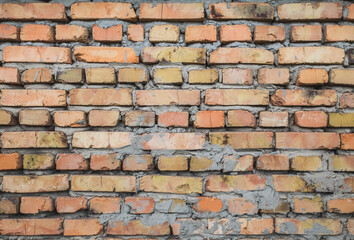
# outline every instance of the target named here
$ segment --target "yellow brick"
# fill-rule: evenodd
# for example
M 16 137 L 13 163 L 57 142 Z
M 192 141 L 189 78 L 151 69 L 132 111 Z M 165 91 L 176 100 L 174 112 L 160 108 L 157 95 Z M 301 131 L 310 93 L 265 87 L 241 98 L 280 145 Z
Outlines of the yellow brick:
M 178 26 L 169 24 L 167 25 L 158 25 L 154 26 L 150 29 L 149 36 L 149 41 L 154 43 L 159 42 L 178 42 L 180 33 L 180 30 Z
M 212 84 L 218 82 L 219 77 L 217 69 L 203 69 L 201 70 L 193 70 L 189 71 L 189 83 L 192 84 Z
M 183 82 L 181 69 L 179 68 L 158 68 L 160 69 L 155 69 L 153 73 L 154 77 L 154 82 L 160 84 L 182 84 Z
M 327 124 L 331 127 L 354 127 L 354 113 L 329 113 L 329 124 Z
M 148 72 L 143 69 L 135 68 L 120 68 L 118 71 L 118 82 L 123 83 L 135 83 L 137 82 L 142 83 L 146 83 L 148 80 Z

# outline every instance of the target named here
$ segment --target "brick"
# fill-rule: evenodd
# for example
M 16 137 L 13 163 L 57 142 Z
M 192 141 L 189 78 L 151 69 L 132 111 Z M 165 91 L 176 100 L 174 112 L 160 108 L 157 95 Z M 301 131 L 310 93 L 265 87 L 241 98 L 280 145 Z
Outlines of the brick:
M 114 26 L 108 27 L 107 28 L 99 27 L 98 25 L 94 24 L 92 27 L 92 32 L 93 40 L 98 42 L 111 43 L 121 42 L 122 40 L 123 30 L 122 25 L 119 24 Z
M 116 84 L 114 68 L 87 68 L 86 70 L 85 68 L 86 82 L 88 84 Z
M 293 198 L 293 212 L 298 213 L 319 213 L 323 212 L 323 203 L 321 197 L 317 196 L 313 198 L 311 198 L 297 197 Z
M 188 158 L 184 156 L 180 155 L 177 155 L 173 156 L 159 156 L 158 159 L 158 167 L 159 171 L 187 171 L 188 169 Z
M 15 125 L 17 124 L 17 120 L 13 113 L 5 110 L 0 109 L 0 125 Z
M 328 113 L 329 118 L 328 125 L 330 127 L 354 127 L 354 113 Z
M 151 127 L 155 125 L 155 114 L 154 112 L 144 111 L 129 111 L 125 113 L 125 125 L 131 127 Z
M 121 176 L 99 175 L 72 175 L 71 180 L 71 191 L 100 192 L 136 192 L 136 176 Z
M 67 21 L 64 4 L 60 3 L 26 3 L 22 4 L 14 3 L 5 3 L 0 5 L 0 19 L 5 20 L 14 20 L 12 21 L 24 20 L 31 21 L 42 20 L 63 21 Z
M 90 200 L 90 211 L 93 213 L 97 214 L 114 213 L 118 213 L 120 212 L 120 208 L 121 198 L 109 197 L 95 197 Z
M 302 220 L 294 218 L 293 219 L 287 218 L 275 218 L 275 232 L 281 234 L 292 234 L 323 235 L 337 235 L 342 232 L 342 228 L 340 220 L 331 218 L 331 219 L 322 218 L 308 219 L 304 219 Z M 285 227 L 289 225 L 295 226 L 292 228 Z M 316 225 L 321 229 L 317 229 Z
M 45 153 L 43 154 L 24 154 L 23 157 L 23 168 L 27 170 L 37 170 L 54 169 L 55 167 L 55 156 L 49 153 Z
M 79 68 L 75 68 L 67 70 L 66 70 L 62 72 L 57 75 L 56 81 L 62 83 L 75 84 L 75 83 L 79 84 L 83 82 L 83 69 Z
M 218 20 L 252 20 L 265 21 L 269 21 L 273 20 L 274 16 L 274 10 L 270 4 L 264 3 L 216 3 L 214 4 L 209 4 L 209 10 L 210 12 L 209 19 Z
M 263 111 L 259 113 L 259 126 L 262 127 L 288 127 L 288 120 L 289 122 L 288 112 L 271 112 Z
M 334 149 L 339 148 L 340 142 L 338 133 L 326 132 L 317 132 L 319 133 L 311 132 L 278 132 L 274 135 L 276 135 L 276 148 L 281 149 Z
M 120 112 L 121 111 L 115 110 L 91 110 L 88 115 L 88 122 L 90 126 L 97 127 L 112 127 L 117 126 L 119 120 Z
M 25 214 L 36 214 L 44 212 L 53 212 L 55 208 L 53 199 L 50 197 L 21 197 L 20 213 Z
M 199 235 L 204 233 L 205 229 L 206 228 L 205 223 L 198 219 L 186 218 L 178 218 L 180 219 L 176 219 L 171 225 L 172 229 L 172 233 L 174 236 L 181 235 L 183 236 L 184 235 L 188 236 L 193 235 Z M 194 228 L 190 228 L 189 226 L 193 226 L 191 225 L 195 226 Z
M 144 41 L 145 35 L 144 26 L 139 24 L 131 24 L 129 25 L 128 26 L 127 32 L 128 36 L 128 40 L 135 42 L 137 42 Z
M 251 69 L 230 68 L 227 68 L 222 70 L 222 80 L 223 84 L 229 84 L 236 85 L 240 84 L 251 85 L 253 84 L 253 73 Z
M 216 26 L 212 25 L 189 25 L 186 27 L 185 34 L 185 42 L 188 44 L 199 42 L 206 43 L 212 42 L 216 42 L 217 40 L 217 30 Z
M 258 70 L 258 83 L 261 84 L 267 84 L 284 85 L 288 85 L 290 76 L 289 75 L 289 69 L 280 68 L 272 69 L 263 68 Z
M 348 5 L 347 6 L 348 14 L 346 18 L 348 20 L 354 20 L 354 4 L 350 4 Z
M 203 149 L 203 145 L 205 144 L 206 140 L 206 135 L 203 133 L 153 133 L 149 134 L 142 134 L 142 145 L 144 150 L 159 150 L 163 149 L 170 150 L 196 150 Z
M 300 85 L 298 86 L 305 85 L 322 85 L 328 83 L 329 78 L 326 69 L 301 69 L 298 76 L 296 83 L 296 85 Z
M 250 27 L 244 24 L 240 25 L 221 25 L 220 28 L 220 41 L 222 44 L 226 44 L 234 42 L 252 42 L 252 33 Z
M 20 76 L 19 71 L 17 68 L 9 67 L 0 67 L 0 84 L 12 84 L 17 85 L 21 84 L 20 80 Z
M 48 110 L 28 110 L 22 109 L 24 110 L 20 110 L 19 115 L 19 122 L 21 125 L 34 126 L 50 126 L 52 122 L 50 114 Z
M 223 171 L 226 172 L 236 172 L 240 171 L 241 172 L 252 171 L 253 169 L 254 156 L 249 154 L 248 154 L 238 157 L 237 159 L 234 155 L 228 155 L 223 158 Z
M 90 218 L 86 219 L 66 219 L 64 223 L 64 236 L 86 236 L 97 235 L 103 233 L 104 230 L 102 225 L 99 223 L 98 219 Z
M 193 172 L 211 171 L 214 170 L 220 170 L 221 166 L 215 166 L 213 159 L 202 156 L 192 156 L 190 160 L 190 171 Z
M 98 171 L 103 170 L 103 171 L 108 170 L 120 170 L 121 162 L 118 158 L 117 154 L 113 153 L 112 154 L 100 155 L 96 154 L 92 154 L 91 157 L 90 165 L 90 169 Z
M 200 90 L 180 90 L 172 89 L 170 90 L 137 90 L 136 93 L 137 102 L 135 103 L 139 106 L 150 106 L 173 105 L 192 106 L 196 106 L 200 105 Z
M 153 21 L 157 20 L 170 21 L 204 21 L 204 8 L 203 3 L 159 3 L 155 4 L 151 3 L 141 3 L 139 11 L 140 13 L 138 18 L 142 21 Z
M 354 191 L 354 177 L 348 177 L 344 178 L 344 185 L 343 185 L 339 188 L 343 189 L 346 189 L 346 192 L 350 192 L 353 193 Z
M 321 41 L 322 39 L 322 26 L 320 25 L 297 25 L 295 26 L 291 26 L 290 37 L 290 41 L 293 42 L 310 42 Z
M 213 84 L 219 81 L 219 76 L 218 69 L 198 69 L 196 70 L 190 70 L 189 72 L 189 76 L 188 78 L 189 84 Z
M 324 34 L 325 36 L 325 41 L 328 42 L 341 42 L 339 41 L 346 42 L 354 42 L 354 26 L 348 25 L 326 25 Z
M 49 218 L 35 219 L 0 219 L 0 235 L 18 235 L 23 236 L 44 235 L 61 235 L 63 232 L 62 226 L 63 222 L 63 218 Z
M 256 165 L 257 169 L 269 171 L 288 171 L 289 169 L 289 157 L 285 154 L 266 154 L 259 156 L 257 159 Z
M 347 213 L 351 214 L 354 213 L 354 198 L 349 198 L 345 199 L 334 199 L 327 201 L 327 211 L 332 212 L 344 214 Z
M 209 134 L 209 140 L 211 144 L 219 145 L 223 147 L 228 145 L 232 148 L 239 149 L 243 149 L 272 148 L 273 144 L 272 145 L 273 133 L 271 132 L 214 132 Z
M 19 204 L 20 202 L 19 197 L 3 197 L 1 198 L 0 199 L 0 215 L 3 214 L 18 214 L 19 212 Z
M 74 213 L 82 210 L 86 210 L 87 208 L 87 199 L 84 197 L 65 197 L 67 196 L 61 197 L 60 196 L 56 198 L 56 209 L 58 213 Z
M 16 175 L 18 176 L 12 175 L 7 175 L 3 176 L 3 192 L 18 193 L 25 193 L 48 192 L 52 192 L 67 191 L 69 188 L 69 176 L 65 174 L 55 174 L 53 175 Z
M 282 192 L 312 192 L 313 190 L 313 186 L 308 186 L 306 182 L 302 177 L 295 175 L 273 175 L 273 182 L 275 191 Z
M 349 65 L 353 65 L 354 63 L 354 49 L 350 49 L 348 50 L 347 51 L 348 61 Z
M 89 132 L 85 131 L 87 132 L 74 132 L 73 137 L 72 143 L 72 147 L 77 148 L 120 148 L 125 147 L 131 145 L 131 142 L 132 134 L 128 132 Z
M 180 32 L 180 28 L 176 25 L 166 24 L 168 25 L 156 25 L 151 28 L 149 32 L 149 41 L 153 43 L 163 42 L 176 43 L 179 41 Z
M 296 111 L 294 115 L 295 124 L 301 127 L 310 128 L 323 128 L 327 126 L 328 118 L 326 113 L 322 111 Z
M 330 72 L 330 77 L 331 81 L 330 81 L 332 85 L 343 85 L 354 86 L 354 69 L 331 69 Z
M 182 84 L 183 82 L 182 73 L 181 68 L 158 68 L 153 70 L 153 74 L 154 82 L 158 84 Z
M 146 192 L 168 193 L 183 194 L 199 193 L 200 195 L 203 191 L 202 182 L 202 178 L 198 177 L 173 176 L 153 175 L 143 176 L 140 180 L 140 190 Z
M 228 210 L 230 214 L 235 215 L 243 215 L 245 214 L 249 215 L 253 215 L 257 213 L 258 211 L 257 205 L 252 201 L 245 198 L 236 197 L 238 198 L 233 198 L 229 199 L 228 204 Z
M 353 133 L 343 134 L 345 133 L 341 134 L 341 149 L 348 150 L 354 150 L 354 135 Z
M 222 202 L 219 198 L 213 197 L 197 197 L 198 201 L 193 205 L 193 209 L 198 212 L 203 212 L 201 213 L 208 212 L 212 212 L 216 213 L 220 212 L 223 207 L 223 203 Z
M 215 50 L 210 53 L 210 58 L 209 63 L 212 64 L 274 64 L 274 56 L 272 52 L 264 49 L 256 48 L 237 48 L 235 47 L 233 48 L 222 47 Z
M 54 33 L 53 29 L 49 26 L 45 25 L 33 24 L 29 24 L 23 26 L 20 31 L 20 37 L 21 41 L 41 42 L 54 42 Z
M 111 19 L 118 19 L 132 22 L 136 22 L 137 18 L 134 9 L 130 3 L 101 2 L 94 3 L 92 2 L 78 2 L 80 3 L 75 3 L 71 5 L 71 18 L 77 20 L 88 20 Z
M 83 127 L 87 126 L 86 117 L 85 112 L 81 111 L 56 111 L 53 116 L 54 118 L 54 122 L 57 126 L 62 127 Z
M 244 110 L 231 110 L 227 112 L 227 126 L 230 127 L 256 127 L 256 119 L 254 115 L 248 111 Z
M 271 208 L 267 209 L 266 207 L 261 209 L 260 212 L 264 213 L 273 214 L 277 213 L 281 214 L 285 214 L 289 212 L 290 212 L 290 204 L 289 204 L 287 199 L 283 199 L 281 198 L 280 197 L 279 202 L 275 208 L 271 206 Z M 280 238 L 279 240 L 281 240 Z
M 18 41 L 20 40 L 19 33 L 19 28 L 16 26 L 8 24 L 0 24 L 0 41 Z
M 132 90 L 127 88 L 111 89 L 105 89 L 74 89 L 70 90 L 69 95 L 69 105 L 90 106 L 90 105 L 95 106 L 132 106 Z
M 212 175 L 206 177 L 206 191 L 211 192 L 224 192 L 245 191 L 262 190 L 265 186 L 265 177 L 262 177 L 256 174 L 250 174 L 246 175 Z
M 15 170 L 22 169 L 22 158 L 20 154 L 16 153 L 10 153 L 8 154 L 4 153 L 0 153 L 0 171 L 7 170 Z
M 352 218 L 350 219 L 348 219 L 347 226 L 348 232 L 352 235 L 354 235 L 354 219 Z M 353 4 L 352 5 L 353 7 Z
M 56 169 L 59 170 L 87 170 L 88 168 L 88 162 L 81 154 L 73 153 L 69 153 L 67 154 L 59 154 L 59 156 L 56 162 Z
M 341 95 L 339 102 L 340 100 L 340 108 L 354 108 L 354 93 L 346 92 L 348 93 L 343 93 L 342 96 Z
M 144 47 L 143 50 L 143 62 L 152 64 L 162 62 L 178 63 L 189 64 L 206 64 L 206 49 L 202 48 L 180 47 Z
M 147 154 L 143 155 L 131 155 L 125 158 L 123 161 L 122 167 L 124 171 L 149 171 L 153 169 L 154 169 L 154 160 L 152 156 L 153 155 Z
M 331 155 L 329 159 L 329 169 L 335 171 L 354 171 L 354 156 L 350 155 L 346 156 L 347 155 Z
M 291 90 L 278 89 L 271 97 L 271 101 L 272 105 L 279 106 L 332 106 L 336 105 L 337 99 L 337 95 L 335 90 L 309 90 L 301 89 Z
M 342 4 L 338 3 L 330 2 L 322 2 L 318 3 L 293 3 L 280 5 L 277 7 L 278 17 L 280 21 L 316 21 L 314 20 L 321 21 L 336 21 L 342 19 Z
M 188 127 L 189 123 L 189 113 L 187 112 L 165 112 L 158 115 L 158 125 L 161 127 Z
M 292 159 L 291 164 L 291 170 L 298 171 L 318 171 L 323 170 L 322 167 L 322 161 L 321 156 L 296 156 Z
M 152 213 L 154 210 L 155 203 L 153 199 L 148 197 L 126 197 L 125 199 L 125 203 L 130 209 L 130 213 L 133 214 L 145 214 Z
M 161 199 L 155 203 L 155 208 L 159 210 L 158 211 L 165 213 L 187 213 L 190 211 L 189 208 L 186 203 L 186 200 L 177 198 L 169 198 L 167 199 Z
M 65 63 L 72 64 L 71 55 L 71 49 L 64 47 L 53 47 L 31 46 L 6 46 L 3 50 L 3 62 L 23 62 L 46 63 Z
M 334 47 L 283 47 L 278 49 L 278 63 L 281 64 L 321 64 L 319 65 L 328 64 L 343 64 L 345 54 L 343 49 Z
M 254 106 L 259 105 L 269 105 L 269 91 L 261 89 L 207 89 L 205 93 L 205 105 L 220 105 L 224 106 L 241 105 L 250 105 Z
M 256 43 L 275 42 L 281 42 L 285 41 L 285 31 L 284 27 L 280 26 L 262 25 L 257 25 L 255 26 L 254 35 L 254 40 Z
M 2 148 L 66 148 L 68 147 L 66 135 L 62 132 L 36 131 L 27 131 L 25 132 L 4 132 L 1 136 Z
M 153 224 L 149 225 L 145 224 L 140 220 L 135 219 L 137 220 L 130 220 L 127 224 L 123 221 L 117 221 L 113 220 L 108 222 L 107 233 L 107 234 L 114 235 L 124 235 L 128 236 L 137 235 L 145 235 L 152 236 L 169 235 L 170 233 L 170 227 L 167 221 L 160 224 Z
M 26 70 L 22 73 L 21 80 L 23 84 L 45 83 L 54 83 L 54 81 L 52 77 L 51 70 L 46 68 L 32 68 L 34 69 L 30 69 Z
M 91 63 L 139 63 L 139 58 L 136 54 L 133 48 L 123 47 L 106 47 L 86 46 L 80 46 L 74 48 L 74 55 L 76 60 L 79 61 Z
M 198 111 L 196 115 L 196 119 L 194 123 L 194 127 L 197 128 L 220 128 L 225 126 L 225 122 L 224 111 Z
M 121 83 L 147 83 L 149 76 L 148 72 L 144 69 L 136 68 L 121 68 L 119 69 L 118 70 L 118 82 Z

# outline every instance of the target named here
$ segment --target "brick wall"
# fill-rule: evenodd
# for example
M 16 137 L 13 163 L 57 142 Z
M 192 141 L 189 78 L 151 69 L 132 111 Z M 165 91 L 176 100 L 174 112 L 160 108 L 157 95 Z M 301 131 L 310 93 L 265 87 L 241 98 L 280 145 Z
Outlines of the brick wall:
M 188 3 L 139 1 L 94 3 L 73 1 L 61 3 L 43 2 L 19 4 L 0 3 L 0 45 L 1 53 L 0 82 L 1 90 L 0 107 L 1 142 L 0 165 L 0 239 L 16 239 L 20 236 L 36 236 L 32 239 L 70 239 L 76 236 L 80 239 L 320 239 L 353 239 L 354 231 L 354 174 L 354 92 L 354 5 L 348 1 L 266 1 L 250 2 L 192 1 Z

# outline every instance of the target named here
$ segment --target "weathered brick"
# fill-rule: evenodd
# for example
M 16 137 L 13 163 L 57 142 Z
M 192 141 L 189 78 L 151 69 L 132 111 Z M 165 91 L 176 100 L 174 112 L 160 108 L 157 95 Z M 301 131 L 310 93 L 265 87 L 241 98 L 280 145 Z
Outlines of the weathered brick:
M 84 236 L 97 235 L 103 233 L 104 229 L 103 230 L 103 225 L 97 220 L 99 219 L 90 218 L 86 218 L 88 219 L 66 219 L 64 223 L 64 236 Z
M 152 156 L 153 155 L 147 154 L 143 155 L 131 155 L 127 157 L 123 160 L 122 169 L 125 171 L 149 171 L 153 169 L 154 169 L 154 160 Z
M 331 212 L 340 213 L 347 213 L 351 214 L 354 213 L 354 198 L 349 198 L 345 199 L 334 199 L 327 201 L 327 211 Z
M 64 47 L 53 47 L 31 46 L 6 46 L 3 50 L 3 62 L 23 62 L 46 63 L 65 63 L 72 64 L 71 55 L 71 49 Z
M 231 110 L 227 112 L 227 126 L 230 127 L 255 127 L 256 125 L 256 119 L 254 115 L 248 111 L 244 110 Z
M 196 115 L 196 119 L 194 123 L 194 127 L 197 128 L 217 128 L 224 127 L 225 125 L 225 116 L 224 111 L 198 111 Z
M 143 176 L 140 180 L 140 190 L 146 192 L 172 193 L 180 194 L 203 193 L 203 189 L 202 178 L 198 177 L 189 177 L 154 175 Z
M 130 213 L 133 214 L 143 214 L 152 213 L 154 210 L 155 203 L 153 199 L 148 197 L 126 197 L 125 200 L 125 204 L 130 207 Z
M 47 126 L 51 125 L 52 122 L 50 114 L 48 110 L 39 110 L 22 109 L 19 113 L 19 122 L 21 125 L 34 126 Z
M 213 159 L 202 156 L 192 156 L 190 160 L 190 171 L 193 172 L 198 172 L 216 170 L 220 170 L 221 166 L 215 166 L 214 163 Z
M 262 190 L 265 186 L 265 177 L 262 177 L 256 174 L 250 174 L 246 175 L 212 175 L 206 177 L 206 191 L 213 192 L 224 192 L 245 191 Z
M 295 124 L 301 127 L 310 128 L 322 128 L 327 126 L 328 118 L 326 113 L 322 111 L 296 111 L 294 115 Z
M 288 127 L 288 121 L 289 119 L 288 114 L 289 116 L 288 112 L 271 112 L 263 111 L 259 113 L 259 126 L 262 127 Z
M 285 41 L 285 31 L 284 27 L 280 26 L 262 25 L 257 25 L 255 26 L 254 35 L 254 40 L 256 43 L 275 42 L 281 42 Z
M 257 205 L 252 201 L 245 198 L 244 198 L 236 197 L 238 198 L 233 198 L 229 199 L 228 204 L 228 211 L 233 215 L 242 215 L 246 214 L 249 215 L 253 215 L 257 213 L 258 211 Z
M 118 213 L 120 212 L 120 208 L 121 198 L 109 197 L 95 197 L 90 200 L 90 211 L 93 213 L 99 214 L 106 213 Z
M 269 105 L 269 91 L 261 89 L 207 89 L 205 95 L 205 104 L 210 105 L 221 105 L 225 106 L 232 105 Z
M 36 214 L 44 212 L 53 212 L 55 208 L 53 199 L 50 197 L 22 197 L 21 199 L 20 212 L 23 214 Z
M 297 197 L 293 198 L 293 212 L 298 213 L 319 213 L 323 212 L 323 203 L 321 197 L 317 196 L 313 198 Z
M 154 112 L 144 111 L 129 111 L 125 113 L 125 125 L 131 127 L 151 127 L 155 125 L 155 114 Z
M 258 72 L 258 83 L 263 84 L 267 84 L 284 85 L 288 85 L 289 83 L 290 74 L 289 73 L 289 69 L 281 68 L 270 69 L 266 68 L 260 68 Z
M 87 199 L 84 197 L 65 197 L 67 196 L 61 197 L 60 196 L 56 198 L 56 209 L 58 213 L 74 213 L 82 210 L 86 210 L 87 208 Z
M 0 109 L 0 125 L 15 125 L 17 124 L 17 120 L 13 113 L 2 109 Z
M 189 123 L 189 113 L 187 112 L 165 112 L 158 115 L 158 125 L 161 127 L 188 127 Z
M 238 149 L 247 149 L 268 148 L 272 148 L 273 132 L 214 132 L 209 134 L 209 140 L 211 144 L 219 145 L 223 147 L 227 145 L 233 148 Z
M 72 69 L 66 70 L 62 72 L 60 72 L 57 76 L 56 81 L 62 83 L 74 84 L 76 83 L 78 84 L 83 82 L 83 69 L 79 68 L 74 68 Z
M 186 236 L 194 235 L 198 235 L 203 234 L 206 228 L 205 223 L 198 219 L 186 218 L 178 218 L 180 219 L 176 219 L 171 225 L 172 230 L 172 234 L 175 236 L 180 235 L 188 235 Z M 191 228 L 188 226 L 193 226 L 191 225 L 196 226 L 195 228 Z
M 341 97 L 340 98 L 340 108 L 354 108 L 354 93 L 346 92 L 348 93 L 343 93 Z
M 117 154 L 113 153 L 112 154 L 100 155 L 96 154 L 92 154 L 91 157 L 90 165 L 90 169 L 98 171 L 103 170 L 103 171 L 108 170 L 120 170 L 121 162 L 118 158 Z
M 221 25 L 220 28 L 220 40 L 222 44 L 225 44 L 233 42 L 251 42 L 252 40 L 252 35 L 251 28 L 244 24 L 242 25 Z
M 14 84 L 16 85 L 21 84 L 20 80 L 20 76 L 19 71 L 17 68 L 9 67 L 0 67 L 0 84 Z
M 23 236 L 44 235 L 61 235 L 63 232 L 62 226 L 63 222 L 63 218 L 47 218 L 35 219 L 0 219 L 0 235 L 18 235 Z
M 354 113 L 328 113 L 329 118 L 328 125 L 330 127 L 354 127 Z
M 304 235 L 302 234 L 311 235 L 339 235 L 342 231 L 342 226 L 340 220 L 331 218 L 331 219 L 322 218 L 308 219 L 300 219 L 292 218 L 294 219 L 286 218 L 275 218 L 275 232 L 281 234 L 299 234 Z M 289 225 L 294 227 L 289 228 Z
M 312 192 L 313 190 L 313 186 L 308 186 L 306 181 L 301 177 L 296 175 L 272 175 L 273 179 L 274 189 L 279 192 Z
M 47 25 L 33 24 L 29 24 L 23 26 L 20 31 L 20 37 L 21 41 L 29 41 L 34 42 L 38 41 L 43 42 L 54 42 L 54 33 L 53 29 L 49 26 Z
M 0 153 L 0 171 L 7 170 L 17 170 L 22 168 L 22 158 L 20 154 L 16 153 L 10 153 L 8 154 L 4 153 Z
M 69 95 L 69 105 L 90 106 L 90 105 L 97 106 L 128 106 L 132 105 L 132 90 L 127 88 L 111 89 L 105 89 L 74 89 L 70 90 Z
M 280 21 L 300 21 L 298 20 L 307 21 L 312 21 L 316 20 L 321 21 L 334 21 L 342 19 L 342 3 L 326 2 L 321 2 L 319 3 L 292 3 L 280 5 L 277 7 L 278 17 Z
M 133 48 L 125 47 L 107 47 L 85 46 L 79 46 L 74 48 L 74 55 L 76 60 L 79 61 L 91 63 L 139 63 L 139 58 Z
M 129 25 L 128 26 L 127 32 L 128 36 L 128 40 L 135 42 L 139 42 L 144 41 L 145 35 L 144 26 L 139 24 L 131 24 Z
M 180 155 L 175 155 L 177 156 L 159 156 L 158 159 L 158 167 L 159 171 L 187 171 L 188 169 L 188 158 L 184 156 Z
M 118 82 L 121 83 L 145 83 L 148 81 L 149 75 L 147 71 L 143 69 L 137 68 L 122 68 L 118 69 Z
M 124 235 L 128 236 L 135 235 L 145 235 L 152 236 L 169 235 L 170 233 L 170 227 L 168 223 L 169 222 L 165 222 L 160 224 L 155 224 L 149 225 L 145 224 L 140 220 L 135 219 L 137 220 L 131 220 L 127 223 L 124 222 L 126 221 L 117 221 L 113 220 L 108 222 L 107 233 L 107 234 L 116 235 Z
M 86 82 L 88 84 L 116 84 L 114 68 L 87 68 L 86 70 L 85 68 Z
M 320 65 L 327 64 L 343 64 L 344 60 L 345 53 L 343 49 L 334 47 L 283 47 L 278 49 L 278 63 L 281 64 L 322 64 Z
M 339 134 L 331 132 L 292 132 L 276 132 L 276 148 L 283 149 L 334 149 L 339 148 L 340 143 Z
M 183 82 L 182 73 L 181 68 L 158 68 L 153 70 L 153 74 L 154 82 L 158 84 L 182 84 Z
M 257 159 L 256 165 L 257 169 L 263 170 L 276 171 L 288 171 L 289 169 L 289 157 L 285 154 L 266 154 L 259 156 Z
M 349 156 L 343 155 L 332 155 L 331 157 L 330 155 L 329 165 L 329 169 L 335 171 L 354 171 L 354 156 L 352 155 L 347 155 Z
M 336 85 L 345 85 L 354 86 L 354 69 L 331 69 L 330 74 L 331 84 Z
M 19 28 L 16 26 L 8 24 L 0 24 L 0 41 L 18 41 L 20 40 L 19 33 Z
M 290 37 L 290 41 L 293 42 L 310 42 L 321 41 L 322 39 L 322 26 L 320 25 L 297 25 L 295 26 L 291 26 Z
M 1 198 L 0 199 L 0 215 L 3 214 L 18 214 L 19 212 L 19 207 L 20 201 L 19 197 L 3 197 Z
M 109 43 L 114 43 L 123 41 L 122 40 L 123 30 L 122 25 L 119 24 L 111 27 L 104 28 L 97 26 L 99 25 L 94 24 L 92 27 L 92 34 L 94 41 Z
M 350 133 L 346 134 L 341 134 L 341 149 L 350 150 L 354 150 L 354 133 Z
M 274 64 L 274 56 L 272 52 L 268 50 L 257 48 L 230 48 L 222 47 L 215 50 L 210 53 L 210 58 L 209 63 L 212 64 Z
M 56 111 L 53 116 L 54 118 L 54 122 L 57 126 L 62 127 L 83 127 L 87 126 L 86 117 L 85 112 L 81 111 Z
M 187 213 L 190 211 L 189 208 L 186 203 L 186 200 L 178 198 L 164 198 L 166 199 L 161 199 L 155 203 L 155 209 L 163 213 Z M 172 226 L 173 228 L 173 223 Z
M 203 3 L 159 3 L 155 4 L 151 3 L 141 3 L 139 10 L 139 19 L 142 21 L 153 21 L 157 20 L 170 21 L 204 21 L 204 8 Z
M 322 170 L 322 161 L 321 156 L 296 156 L 292 159 L 291 164 L 291 170 L 298 171 L 318 171 Z
M 334 106 L 337 102 L 337 95 L 335 90 L 313 90 L 297 89 L 293 90 L 283 89 L 277 89 L 271 98 L 272 105 L 279 106 Z
M 168 62 L 173 63 L 194 64 L 206 64 L 206 49 L 202 48 L 180 47 L 145 47 L 143 50 L 143 63 L 151 63 Z
M 209 10 L 210 12 L 209 19 L 220 20 L 252 20 L 265 21 L 269 21 L 273 20 L 274 16 L 274 9 L 270 4 L 266 3 L 215 3 L 209 4 Z
M 54 169 L 55 167 L 55 156 L 49 153 L 44 153 L 46 154 L 24 154 L 23 157 L 23 168 L 27 170 L 37 170 Z
M 227 68 L 222 70 L 222 80 L 223 84 L 228 84 L 237 85 L 239 84 L 252 85 L 253 81 L 253 73 L 251 69 L 230 68 Z
M 277 203 L 275 208 L 271 206 L 270 208 L 266 206 L 261 209 L 260 212 L 264 213 L 273 214 L 277 213 L 280 214 L 285 214 L 289 212 L 290 212 L 290 205 L 288 201 L 288 199 L 280 198 L 278 203 Z M 281 240 L 280 238 L 279 240 Z
M 139 106 L 170 105 L 200 105 L 200 90 L 180 90 L 172 89 L 170 90 L 137 90 L 136 93 L 137 102 L 135 103 Z
M 99 175 L 72 175 L 71 180 L 71 191 L 79 191 L 92 192 L 90 191 L 99 192 L 136 192 L 136 176 L 121 176 Z
M 206 140 L 206 135 L 203 133 L 153 133 L 149 134 L 142 134 L 142 145 L 144 150 L 156 150 L 160 149 L 173 150 L 196 150 L 203 149 L 203 145 L 205 144 Z
M 198 201 L 193 205 L 193 209 L 198 212 L 213 212 L 215 213 L 220 212 L 223 207 L 223 203 L 222 202 L 219 198 L 213 197 L 197 197 Z
M 241 172 L 252 171 L 253 169 L 254 156 L 249 154 L 248 154 L 238 157 L 237 159 L 234 155 L 229 155 L 224 157 L 223 162 L 223 171 L 226 172 L 236 172 L 240 171 Z
M 325 31 L 324 33 L 326 42 L 337 42 L 341 41 L 346 42 L 354 42 L 354 26 L 348 25 L 328 25 L 326 26 L 325 27 Z
M 87 170 L 88 168 L 88 162 L 81 154 L 73 153 L 68 153 L 66 154 L 59 154 L 58 158 L 56 162 L 56 169 L 59 170 Z
M 328 83 L 328 79 L 329 79 L 326 69 L 303 69 L 301 70 L 300 70 L 296 83 L 296 85 L 320 85 Z
M 125 147 L 131 145 L 131 142 L 132 134 L 128 132 L 101 132 L 92 131 L 88 132 L 74 132 L 72 142 L 72 147 L 77 148 L 120 148 Z
M 347 226 L 348 232 L 352 235 L 354 235 L 354 218 L 350 218 L 352 219 L 348 219 Z M 353 18 L 354 20 L 354 14 L 354 13 L 351 14 L 353 15 L 352 19 Z M 353 4 L 350 5 L 354 6 Z M 353 10 L 351 11 L 354 12 L 354 11 L 354 10 Z M 354 9 L 354 7 L 351 8 L 353 8 Z
M 188 80 L 190 84 L 213 84 L 219 81 L 219 76 L 218 69 L 213 69 L 215 68 L 211 69 L 202 69 L 190 70 Z
M 52 77 L 51 70 L 46 68 L 32 68 L 34 69 L 30 69 L 26 70 L 22 73 L 21 80 L 23 84 L 45 83 L 53 83 L 54 81 Z
M 113 127 L 117 125 L 118 123 L 119 118 L 120 114 L 120 111 L 116 110 L 91 110 L 88 115 L 88 122 L 90 126 L 97 127 Z
M 348 49 L 347 51 L 348 61 L 349 65 L 353 65 L 354 63 L 354 49 Z
M 206 43 L 212 42 L 216 42 L 217 40 L 217 30 L 216 26 L 212 25 L 189 25 L 186 27 L 185 34 L 185 41 L 187 44 L 199 42 Z
M 167 25 L 156 25 L 151 28 L 149 32 L 149 41 L 153 43 L 164 42 L 175 43 L 179 41 L 180 32 L 180 28 L 176 25 L 173 25 L 169 24 Z
M 77 20 L 87 20 L 110 19 L 117 19 L 134 22 L 138 20 L 137 19 L 134 9 L 130 3 L 103 2 L 96 2 L 98 3 L 90 2 L 79 2 L 71 4 L 71 18 Z
M 25 193 L 48 192 L 52 192 L 67 191 L 69 188 L 69 176 L 65 174 L 56 174 L 52 175 L 11 175 L 7 175 L 3 176 L 3 182 L 2 180 L 3 188 L 3 192 L 18 193 Z

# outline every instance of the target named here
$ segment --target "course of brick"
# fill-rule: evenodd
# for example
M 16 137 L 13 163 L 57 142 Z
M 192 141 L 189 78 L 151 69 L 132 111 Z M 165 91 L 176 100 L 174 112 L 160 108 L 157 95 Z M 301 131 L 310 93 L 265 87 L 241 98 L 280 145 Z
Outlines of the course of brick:
M 354 4 L 347 0 L 325 1 L 309 1 L 297 0 L 224 2 L 220 1 L 132 1 L 119 2 L 47 1 L 32 3 L 0 3 L 0 121 L 1 129 L 0 178 L 0 239 L 30 239 L 143 239 L 354 239 L 354 65 Z

